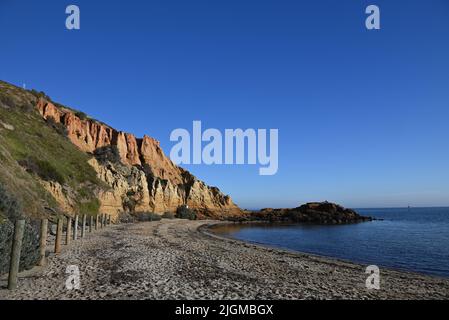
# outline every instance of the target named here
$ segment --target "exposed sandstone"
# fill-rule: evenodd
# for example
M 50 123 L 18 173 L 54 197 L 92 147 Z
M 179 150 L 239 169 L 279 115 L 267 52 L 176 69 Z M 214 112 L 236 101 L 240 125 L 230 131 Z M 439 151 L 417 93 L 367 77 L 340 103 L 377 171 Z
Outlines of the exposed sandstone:
M 158 213 L 173 212 L 181 205 L 187 205 L 198 213 L 199 218 L 209 217 L 218 218 L 241 215 L 242 211 L 233 203 L 230 197 L 225 195 L 217 188 L 208 186 L 185 170 L 175 165 L 164 153 L 158 141 L 146 135 L 141 139 L 137 139 L 133 134 L 118 131 L 106 125 L 89 118 L 82 119 L 70 109 L 59 107 L 41 98 L 37 105 L 37 109 L 44 119 L 52 118 L 57 123 L 62 123 L 66 127 L 68 139 L 82 151 L 93 154 L 101 148 L 116 147 L 119 158 L 119 163 L 112 161 L 99 161 L 93 157 L 89 162 L 96 171 L 99 178 L 109 186 L 109 190 L 98 192 L 101 205 L 100 211 L 117 216 L 120 211 L 149 211 Z M 59 198 L 60 194 L 56 191 L 55 195 Z
M 58 182 L 48 181 L 41 180 L 40 182 L 43 186 L 55 199 L 59 205 L 61 209 L 65 212 L 73 212 L 74 209 L 76 205 L 75 201 L 69 192 L 64 192 L 64 187 L 60 184 Z

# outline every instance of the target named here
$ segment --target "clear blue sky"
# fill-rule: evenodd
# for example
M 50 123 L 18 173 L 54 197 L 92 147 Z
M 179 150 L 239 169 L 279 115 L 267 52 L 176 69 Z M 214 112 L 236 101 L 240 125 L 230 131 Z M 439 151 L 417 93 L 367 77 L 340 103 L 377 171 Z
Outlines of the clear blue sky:
M 394 1 L 318 0 L 311 1 L 257 0 L 86 1 L 40 1 L 0 0 L 0 79 L 47 92 L 54 100 L 79 109 L 119 129 L 141 136 L 146 133 L 160 140 L 167 155 L 173 143 L 168 138 L 174 128 L 191 128 L 193 120 L 201 120 L 206 128 L 279 128 L 279 170 L 276 176 L 258 176 L 258 166 L 186 166 L 198 177 L 228 193 L 242 207 L 286 207 L 313 200 L 330 200 L 352 207 L 449 205 L 449 0 Z M 376 3 L 381 9 L 381 31 L 367 31 L 364 26 L 365 7 Z M 76 3 L 81 8 L 81 31 L 65 30 L 65 6 Z

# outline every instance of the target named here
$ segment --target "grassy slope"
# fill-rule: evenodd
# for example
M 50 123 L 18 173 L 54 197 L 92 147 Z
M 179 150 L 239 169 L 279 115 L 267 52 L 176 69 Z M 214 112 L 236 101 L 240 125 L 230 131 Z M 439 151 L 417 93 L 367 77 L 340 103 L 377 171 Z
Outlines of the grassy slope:
M 43 120 L 34 107 L 38 99 L 35 94 L 0 81 L 0 183 L 21 203 L 27 216 L 40 216 L 45 213 L 44 207 L 49 207 L 58 210 L 55 199 L 43 188 L 39 180 L 55 180 L 62 183 L 67 191 L 73 194 L 76 204 L 75 212 L 93 214 L 98 211 L 99 203 L 95 196 L 95 191 L 104 186 L 96 177 L 96 173 L 88 163 L 89 155 L 80 151 L 63 135 Z M 40 169 L 29 173 L 19 164 L 30 159 Z M 14 126 L 14 130 L 7 130 L 1 123 Z

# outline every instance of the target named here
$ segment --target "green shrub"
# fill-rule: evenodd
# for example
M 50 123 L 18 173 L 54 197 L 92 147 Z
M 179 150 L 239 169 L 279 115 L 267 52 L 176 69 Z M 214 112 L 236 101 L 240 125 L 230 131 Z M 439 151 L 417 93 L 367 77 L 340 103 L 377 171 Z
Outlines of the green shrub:
M 127 197 L 131 197 L 135 195 L 136 193 L 136 192 L 132 190 L 128 190 L 130 191 L 127 191 L 126 195 Z
M 0 105 L 1 105 L 12 108 L 15 106 L 15 103 L 13 99 L 9 96 L 5 94 L 0 94 Z
M 96 159 L 102 163 L 108 162 L 108 161 L 112 163 L 120 163 L 121 159 L 117 146 L 113 145 L 109 146 L 108 146 L 97 148 L 94 152 Z
M 18 161 L 18 163 L 28 171 L 28 172 L 36 174 L 44 180 L 49 181 L 54 181 L 64 185 L 65 179 L 63 175 L 59 173 L 57 169 L 53 165 L 47 161 L 37 159 L 33 157 L 28 157 Z
M 92 195 L 92 190 L 91 190 L 87 187 L 82 187 L 78 189 L 78 197 L 81 199 L 90 199 Z
M 14 221 L 22 217 L 22 208 L 19 202 L 10 195 L 2 184 L 0 184 L 0 216 L 2 216 L 9 220 Z
M 42 98 L 48 101 L 51 101 L 51 98 L 43 91 L 38 92 L 37 90 L 33 89 L 29 92 L 32 94 L 37 98 Z
M 20 110 L 25 113 L 29 113 L 35 110 L 35 107 L 30 103 L 24 103 L 20 106 Z
M 120 212 L 118 218 L 119 222 L 122 223 L 132 223 L 136 222 L 136 218 L 129 213 L 127 212 Z
M 13 198 L 2 184 L 0 184 L 0 275 L 9 271 L 9 260 L 14 227 L 14 222 L 19 219 L 24 219 L 22 211 L 22 205 L 17 200 Z M 39 256 L 38 252 L 39 240 L 38 231 L 39 229 L 34 222 L 28 219 L 26 221 L 24 235 L 22 243 L 22 251 L 20 261 L 20 270 L 29 269 L 35 265 Z
M 138 203 L 137 202 L 134 198 L 124 197 L 122 201 L 122 205 L 124 209 L 128 210 L 130 212 L 134 212 L 136 207 Z
M 47 125 L 52 128 L 59 134 L 65 136 L 69 135 L 68 134 L 67 129 L 62 123 L 55 122 L 57 121 L 52 117 L 48 117 L 46 121 Z
M 162 216 L 162 218 L 167 219 L 173 219 L 175 218 L 175 214 L 171 212 L 165 212 Z
M 82 120 L 84 120 L 88 118 L 87 114 L 85 114 L 85 113 L 81 111 L 77 111 L 75 114 L 76 116 Z
M 142 222 L 151 221 L 157 221 L 161 220 L 162 217 L 159 215 L 155 213 L 149 212 L 136 212 L 132 214 L 137 220 L 138 221 Z
M 89 201 L 85 202 L 80 202 L 78 205 L 78 209 L 80 213 L 91 214 L 96 214 L 99 212 L 100 206 L 100 201 L 96 198 L 94 198 Z
M 197 218 L 196 213 L 190 209 L 185 205 L 183 205 L 179 207 L 178 206 L 176 214 L 176 218 L 192 220 L 196 220 Z
M 34 221 L 27 219 L 25 225 L 24 235 L 23 237 L 19 268 L 20 271 L 34 267 L 39 259 L 39 230 L 38 221 Z M 0 275 L 8 273 L 9 267 L 10 253 L 14 228 L 14 222 L 8 220 L 0 224 Z

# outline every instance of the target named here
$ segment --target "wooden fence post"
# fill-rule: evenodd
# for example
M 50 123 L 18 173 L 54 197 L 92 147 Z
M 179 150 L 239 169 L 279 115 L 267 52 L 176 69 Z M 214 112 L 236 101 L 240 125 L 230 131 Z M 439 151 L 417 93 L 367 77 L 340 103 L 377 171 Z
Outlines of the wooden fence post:
M 100 216 L 100 228 L 103 228 L 104 226 L 104 218 L 103 220 L 104 216 L 102 213 Z
M 61 244 L 63 229 L 63 220 L 62 218 L 58 218 L 57 223 L 57 227 L 55 245 L 55 254 L 59 254 L 61 251 Z
M 73 238 L 75 240 L 77 240 L 78 236 L 78 224 L 79 216 L 77 215 L 75 215 L 74 225 Z
M 72 230 L 72 218 L 70 217 L 68 217 L 67 220 L 66 238 L 66 245 L 68 245 L 70 244 L 72 235 L 71 236 Z
M 89 229 L 90 234 L 93 230 L 93 223 L 94 221 L 93 216 L 90 216 Z
M 14 229 L 14 233 L 10 261 L 10 267 L 8 281 L 8 290 L 12 290 L 17 288 L 17 281 L 19 269 L 22 243 L 24 233 L 25 225 L 25 220 L 16 220 Z
M 46 265 L 46 249 L 47 239 L 48 223 L 48 219 L 42 219 L 41 221 L 40 234 L 39 253 L 39 261 L 37 265 L 42 266 Z
M 86 229 L 86 214 L 84 214 L 82 219 L 82 223 L 81 238 L 84 238 L 85 237 Z
M 98 230 L 99 220 L 99 216 L 97 213 L 95 223 L 95 230 Z

